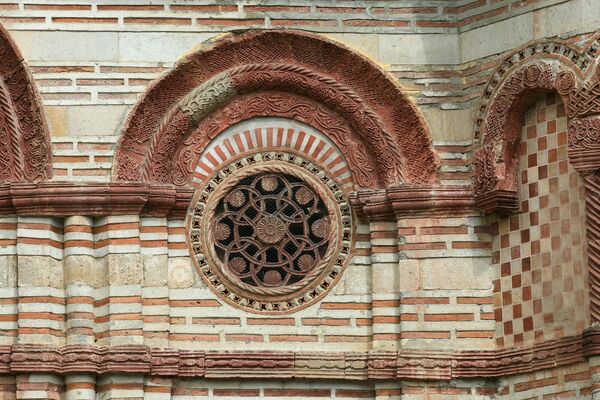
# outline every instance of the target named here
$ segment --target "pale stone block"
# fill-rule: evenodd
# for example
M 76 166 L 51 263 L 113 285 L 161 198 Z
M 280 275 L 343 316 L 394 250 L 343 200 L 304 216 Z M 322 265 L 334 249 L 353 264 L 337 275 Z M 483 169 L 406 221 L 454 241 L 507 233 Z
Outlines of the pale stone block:
M 15 287 L 17 283 L 17 257 L 13 255 L 8 255 L 6 256 L 0 256 L 0 287 Z
M 409 290 L 419 290 L 421 286 L 421 273 L 420 264 L 419 260 L 405 259 L 399 261 L 398 278 L 398 291 L 403 292 Z
M 190 259 L 181 257 L 168 259 L 168 284 L 170 288 L 178 288 L 178 289 L 191 287 L 194 283 L 193 265 Z
M 600 24 L 600 10 L 597 0 L 571 0 L 538 10 L 534 14 L 534 25 L 535 39 L 539 39 L 553 36 L 572 31 L 589 32 L 596 30 Z
M 129 110 L 129 106 L 125 105 L 72 105 L 68 106 L 49 106 L 45 107 L 46 114 L 48 118 L 50 131 L 52 136 L 96 136 L 117 135 Z M 102 124 L 97 122 L 102 120 Z
M 492 287 L 493 273 L 493 268 L 488 258 L 441 258 L 439 259 L 425 259 L 421 260 L 421 265 L 423 278 L 423 289 L 488 289 Z
M 122 285 L 141 284 L 143 277 L 143 263 L 140 254 L 109 254 L 106 256 L 108 264 L 108 280 L 111 285 Z
M 64 259 L 65 279 L 66 285 L 73 283 L 84 284 L 88 284 L 95 287 L 101 284 L 103 280 L 102 277 L 103 274 L 99 274 L 99 261 L 93 257 L 88 255 L 70 255 Z
M 324 35 L 332 39 L 340 42 L 344 45 L 376 61 L 380 59 L 379 46 L 380 48 L 378 35 L 347 33 L 332 33 Z
M 472 140 L 473 130 L 474 110 L 473 108 L 458 110 L 443 110 L 435 108 L 421 110 L 427 121 L 431 132 L 433 141 L 452 141 L 463 142 Z
M 166 34 L 159 32 L 120 32 L 118 39 L 118 46 L 119 60 L 124 61 L 147 62 L 165 62 L 172 63 L 187 53 L 191 52 L 203 42 L 213 37 L 219 33 L 200 33 L 178 32 L 170 32 Z
M 461 62 L 466 62 L 471 61 L 516 48 L 533 39 L 533 13 L 527 13 L 463 33 L 460 36 L 460 46 Z
M 18 257 L 18 282 L 19 286 L 41 287 L 46 286 L 54 288 L 64 288 L 63 277 L 64 279 L 62 260 L 56 260 L 50 257 L 42 256 L 27 256 L 23 255 Z
M 48 123 L 49 130 L 51 136 L 63 136 L 67 134 L 67 126 L 66 107 L 45 107 L 44 109 Z
M 144 286 L 162 286 L 167 284 L 168 278 L 168 261 L 166 253 L 161 255 L 157 255 L 149 256 L 144 257 Z
M 460 61 L 459 54 L 459 34 L 453 34 L 445 33 L 443 34 L 414 34 L 378 35 L 379 43 L 379 61 L 384 64 L 458 64 Z
M 346 277 L 345 284 L 345 293 L 349 295 L 355 295 L 366 294 L 371 292 L 371 270 L 369 267 L 361 265 L 349 265 L 344 273 Z
M 394 263 L 388 264 L 374 264 L 372 267 L 373 272 L 372 276 L 373 284 L 373 293 L 397 293 L 399 288 L 398 282 L 399 276 L 398 264 Z
M 118 33 L 114 32 L 53 31 L 39 30 L 18 31 L 14 30 L 10 33 L 27 61 L 67 61 L 71 62 L 92 61 L 119 61 L 119 38 Z
M 68 297 L 77 297 L 81 296 L 86 297 L 93 297 L 94 293 L 94 289 L 87 285 L 76 284 L 70 283 L 72 284 L 66 284 L 65 292 Z M 89 307 L 89 304 L 72 303 L 67 306 L 70 307 L 75 307 L 82 306 Z
M 397 262 L 399 257 L 398 253 L 373 253 L 371 256 L 372 263 L 393 263 Z

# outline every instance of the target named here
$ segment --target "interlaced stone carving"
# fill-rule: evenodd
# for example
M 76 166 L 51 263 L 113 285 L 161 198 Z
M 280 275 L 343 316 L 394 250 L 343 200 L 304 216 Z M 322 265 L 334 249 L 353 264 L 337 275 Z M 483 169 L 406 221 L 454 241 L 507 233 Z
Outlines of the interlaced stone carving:
M 306 306 L 318 300 L 337 281 L 349 258 L 352 238 L 351 211 L 345 195 L 336 182 L 312 163 L 298 156 L 280 152 L 257 153 L 238 160 L 223 169 L 212 179 L 198 196 L 191 220 L 190 231 L 191 247 L 201 273 L 210 288 L 230 303 L 259 312 L 283 312 Z
M 232 279 L 257 287 L 273 287 L 282 288 L 300 281 L 319 263 L 329 247 L 328 237 L 320 227 L 327 218 L 329 213 L 322 199 L 304 182 L 290 175 L 265 173 L 245 178 L 236 185 L 231 193 L 220 200 L 216 210 L 213 230 L 215 251 L 218 258 L 225 267 L 224 272 Z

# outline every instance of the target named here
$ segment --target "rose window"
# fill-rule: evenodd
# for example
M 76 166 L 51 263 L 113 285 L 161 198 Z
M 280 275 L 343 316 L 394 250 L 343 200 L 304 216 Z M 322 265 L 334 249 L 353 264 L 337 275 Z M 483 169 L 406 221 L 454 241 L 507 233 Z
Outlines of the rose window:
M 351 221 L 348 203 L 336 182 L 324 175 L 315 166 L 296 156 L 268 153 L 247 157 L 251 161 L 260 158 L 262 163 L 235 163 L 219 173 L 202 192 L 197 201 L 190 229 L 191 244 L 199 268 L 208 285 L 230 303 L 257 311 L 276 312 L 285 311 L 310 304 L 323 295 L 337 280 L 347 260 L 351 239 Z M 321 180 L 315 176 L 315 171 L 321 173 Z
M 327 228 L 328 224 L 328 211 L 322 199 L 305 183 L 291 175 L 263 173 L 243 179 L 225 196 L 220 200 L 215 212 L 213 232 L 215 253 L 233 279 L 251 286 L 266 288 L 284 288 L 292 286 L 306 278 L 326 254 L 329 243 Z

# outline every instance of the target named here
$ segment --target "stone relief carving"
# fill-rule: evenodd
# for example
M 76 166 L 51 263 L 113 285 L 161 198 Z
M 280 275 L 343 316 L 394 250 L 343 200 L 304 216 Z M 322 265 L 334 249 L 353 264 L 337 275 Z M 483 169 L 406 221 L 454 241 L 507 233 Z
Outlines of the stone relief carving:
M 199 193 L 195 201 L 189 227 L 190 246 L 200 272 L 208 286 L 230 304 L 255 312 L 279 313 L 293 311 L 313 303 L 322 297 L 337 281 L 349 261 L 353 232 L 350 204 L 337 183 L 314 164 L 298 156 L 280 152 L 255 153 L 234 161 L 215 175 Z
M 353 140 L 340 147 L 348 159 L 356 165 L 364 165 L 367 159 L 374 165 L 357 170 L 361 187 L 379 187 L 407 182 L 414 183 L 431 183 L 437 180 L 439 161 L 432 148 L 431 140 L 424 121 L 415 107 L 394 82 L 380 68 L 340 45 L 309 33 L 277 30 L 248 32 L 229 36 L 217 41 L 201 51 L 191 54 L 162 79 L 154 84 L 130 114 L 117 149 L 114 173 L 117 180 L 154 180 L 184 185 L 189 183 L 190 163 L 194 158 L 188 146 L 190 139 L 197 143 L 206 142 L 210 138 L 199 129 L 211 112 L 215 114 L 239 96 L 267 91 L 285 92 L 288 96 L 308 98 L 323 115 L 334 115 L 349 126 L 353 133 Z M 324 68 L 329 64 L 338 63 L 342 59 L 352 60 L 355 69 Z M 244 64 L 233 55 L 238 46 L 245 46 Z M 287 111 L 296 116 L 299 107 Z M 318 56 L 310 55 L 308 51 L 315 51 Z M 170 162 L 175 158 L 179 159 L 177 163 Z M 370 84 L 365 85 L 366 76 Z M 333 132 L 324 130 L 327 135 Z

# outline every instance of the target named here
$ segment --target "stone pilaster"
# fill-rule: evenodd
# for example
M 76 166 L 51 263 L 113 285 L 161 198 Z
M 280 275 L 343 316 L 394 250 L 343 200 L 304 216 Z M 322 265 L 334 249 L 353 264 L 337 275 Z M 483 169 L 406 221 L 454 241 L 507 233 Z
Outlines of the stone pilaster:
M 22 344 L 41 344 L 53 346 L 63 345 L 65 340 L 64 321 L 65 311 L 63 261 L 63 232 L 62 220 L 53 218 L 41 217 L 18 217 L 17 224 L 17 245 L 18 263 L 17 267 L 18 283 L 18 334 L 17 343 Z
M 93 219 L 82 216 L 72 216 L 66 218 L 64 224 L 64 261 L 66 300 L 66 326 L 67 344 L 94 344 L 95 340 L 94 329 L 94 281 L 98 272 L 95 267 L 97 263 L 94 257 L 93 228 Z
M 74 374 L 65 376 L 65 400 L 95 400 L 96 396 L 96 379 L 93 375 L 81 374 Z
M 393 222 L 371 222 L 370 226 L 371 242 L 372 280 L 373 350 L 396 350 L 400 337 L 399 312 L 399 295 L 394 289 L 398 271 L 397 224 Z

